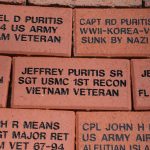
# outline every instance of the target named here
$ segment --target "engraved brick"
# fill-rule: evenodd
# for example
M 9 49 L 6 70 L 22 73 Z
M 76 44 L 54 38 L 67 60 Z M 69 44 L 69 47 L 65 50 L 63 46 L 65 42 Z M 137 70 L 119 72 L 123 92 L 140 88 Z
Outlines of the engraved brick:
M 75 150 L 95 150 L 122 149 L 126 150 L 137 149 L 142 149 L 142 150 L 150 148 L 150 136 L 149 132 L 150 118 L 150 112 L 78 112 L 77 115 L 77 120 L 76 124 L 77 128 L 76 132 L 77 132 L 76 136 L 77 142 L 77 149 Z
M 0 109 L 0 115 L 1 143 L 1 149 L 19 149 L 24 150 L 31 149 L 29 150 L 42 149 L 44 150 L 49 149 L 61 149 L 70 150 L 74 150 L 75 128 L 75 116 L 74 112 L 43 110 L 38 110 L 34 109 L 30 110 L 12 109 L 6 109 L 2 108 L 4 109 Z
M 30 6 L 28 7 L 24 6 L 4 5 L 0 5 L 0 25 L 1 23 L 0 30 L 0 53 L 11 54 L 37 55 L 68 56 L 72 55 L 71 54 L 72 32 L 72 10 L 69 8 L 46 8 L 40 7 L 34 6 L 36 7 Z M 16 12 L 20 12 L 18 13 L 16 15 Z
M 11 58 L 6 56 L 0 56 L 0 107 L 6 107 L 7 100 L 8 90 L 10 78 L 11 61 Z
M 149 40 L 150 35 L 149 24 L 150 26 L 150 21 L 149 17 L 150 11 L 149 9 L 75 9 L 74 15 L 75 19 L 74 30 L 74 52 L 75 56 L 93 56 L 97 57 L 99 56 L 126 57 L 137 56 L 135 57 L 150 56 L 150 38 Z
M 150 59 L 133 59 L 131 62 L 132 66 L 132 70 L 133 92 L 134 108 L 137 110 L 150 110 Z
M 115 110 L 130 110 L 131 108 L 130 78 L 130 64 L 128 60 L 114 59 L 102 59 L 62 58 L 57 58 L 27 57 L 29 58 L 21 57 L 16 57 L 13 61 L 14 70 L 13 71 L 13 80 L 12 103 L 12 107 L 29 108 L 39 108 L 62 109 L 88 109 Z

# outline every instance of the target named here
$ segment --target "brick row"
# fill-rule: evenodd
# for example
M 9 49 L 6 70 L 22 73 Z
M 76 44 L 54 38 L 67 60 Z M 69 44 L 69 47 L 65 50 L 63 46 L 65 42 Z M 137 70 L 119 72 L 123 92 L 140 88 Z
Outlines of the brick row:
M 132 99 L 133 99 L 133 104 L 135 110 L 150 110 L 150 91 L 149 87 L 150 85 L 149 81 L 150 75 L 150 59 L 132 59 L 131 61 L 124 59 L 106 59 L 84 58 L 60 58 L 52 57 L 54 58 L 34 57 L 13 57 L 12 80 L 12 86 L 11 107 L 16 108 L 39 108 L 54 109 L 99 110 L 131 110 L 132 103 Z M 0 87 L 2 92 L 0 94 L 0 99 L 1 107 L 6 107 L 6 103 L 8 92 L 8 87 L 10 78 L 11 58 L 4 56 L 0 56 L 0 67 L 2 68 L 0 72 Z M 133 93 L 133 98 L 132 98 L 131 94 L 132 96 L 131 89 Z
M 68 111 L 39 110 L 33 109 L 10 109 L 0 108 L 0 125 L 1 133 L 0 131 L 1 139 L 1 149 L 20 149 L 24 150 L 28 149 L 32 150 L 39 149 L 47 150 L 48 149 L 75 150 L 75 143 L 76 145 L 76 150 L 90 150 L 113 149 L 150 149 L 150 137 L 149 133 L 150 129 L 150 112 L 77 112 L 76 117 L 74 112 Z M 76 134 L 74 133 L 76 129 Z M 74 140 L 76 136 L 76 141 Z
M 28 0 L 28 3 L 30 5 L 38 5 L 47 6 L 58 5 L 65 6 L 76 7 L 81 6 L 79 7 L 83 6 L 82 7 L 88 6 L 97 7 L 105 7 L 103 6 L 112 7 L 137 7 L 142 6 L 142 0 L 124 0 L 120 1 L 112 0 L 62 0 L 64 1 L 60 0 L 54 0 L 56 1 L 50 0 Z M 0 3 L 17 4 L 26 4 L 26 2 L 27 0 L 0 0 Z M 148 6 L 149 0 L 146 1 L 146 6 Z
M 145 57 L 150 56 L 150 48 L 149 50 L 150 42 L 150 31 L 149 29 L 150 21 L 149 17 L 150 11 L 149 9 L 80 9 L 75 9 L 72 13 L 72 8 L 36 7 L 32 7 L 8 5 L 0 5 L 0 46 L 1 44 L 0 51 L 1 54 L 37 55 L 58 56 L 64 56 L 71 57 L 72 51 L 73 49 L 73 55 L 78 57 L 79 56 L 85 57 L 89 56 L 100 57 Z M 17 11 L 21 12 L 18 14 L 14 13 Z M 72 17 L 74 21 L 72 23 Z M 73 29 L 73 35 L 71 34 Z M 72 41 L 72 35 L 74 40 Z

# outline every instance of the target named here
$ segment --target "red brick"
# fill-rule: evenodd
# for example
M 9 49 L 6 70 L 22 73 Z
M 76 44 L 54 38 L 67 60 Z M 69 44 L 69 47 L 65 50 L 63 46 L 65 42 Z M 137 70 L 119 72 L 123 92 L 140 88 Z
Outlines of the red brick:
M 0 20 L 1 25 L 5 24 L 6 26 L 6 30 L 0 30 L 0 38 L 1 36 L 0 45 L 1 45 L 0 49 L 0 53 L 10 54 L 14 54 L 37 55 L 49 55 L 66 56 L 70 56 L 71 54 L 72 32 L 72 10 L 69 8 L 50 8 L 36 7 L 30 6 L 28 7 L 24 6 L 4 5 L 0 5 L 0 9 L 1 17 L 0 16 L 1 22 Z M 16 15 L 21 17 L 21 21 L 19 22 L 15 22 L 14 24 L 14 17 L 17 18 Z M 3 33 L 11 35 L 7 37 L 5 41 L 3 36 L 2 36 Z M 13 31 L 16 30 L 16 25 L 19 25 L 19 31 Z M 17 15 L 16 12 L 20 12 Z M 5 26 L 1 26 L 1 28 L 3 27 Z
M 150 110 L 150 59 L 135 59 L 131 61 L 132 67 L 132 74 L 133 88 L 133 92 L 134 108 L 137 110 Z
M 75 46 L 74 49 L 75 56 L 97 56 L 95 57 L 102 56 L 124 56 L 122 57 L 130 56 L 128 57 L 135 56 L 139 57 L 146 56 L 150 56 L 150 41 L 149 43 L 150 32 L 148 31 L 149 27 L 149 18 L 150 10 L 146 9 L 75 9 L 74 15 L 75 19 L 74 36 L 75 34 L 74 43 Z M 113 43 L 112 40 L 115 36 L 116 37 L 122 38 L 121 43 L 117 42 L 118 43 Z M 93 29 L 92 28 L 96 29 L 96 33 L 94 34 L 95 33 L 90 34 L 89 29 Z M 113 24 L 115 25 L 108 25 L 108 23 L 110 19 L 114 19 Z M 129 23 L 131 18 L 132 23 L 134 21 L 131 25 L 126 25 L 128 20 Z M 83 29 L 87 31 L 88 29 L 87 34 L 82 34 Z M 134 41 L 132 42 L 134 43 L 129 42 L 129 39 Z M 140 21 L 136 23 L 135 22 L 135 21 Z M 141 24 L 139 25 L 134 25 L 136 24 Z M 92 19 L 96 19 L 97 20 L 92 20 Z M 141 20 L 144 19 L 144 21 Z M 137 20 L 132 20 L 135 19 Z
M 59 111 L 39 110 L 31 109 L 33 110 L 9 109 L 0 109 L 0 114 L 1 142 L 1 148 L 6 150 L 11 149 L 32 150 L 39 149 L 43 150 L 50 149 L 57 149 L 57 147 L 62 147 L 66 150 L 74 150 L 75 126 L 75 114 L 72 112 Z M 4 141 L 4 148 L 2 148 L 2 144 Z
M 26 0 L 0 0 L 0 3 L 4 3 L 13 4 L 26 4 Z
M 126 7 L 124 6 L 128 7 L 141 6 L 142 4 L 142 0 L 116 0 L 118 1 L 114 0 L 76 0 L 75 2 L 75 6 L 97 6 L 95 7 L 100 6 L 108 6 L 113 7 L 117 6 L 122 7 Z
M 145 0 L 145 7 L 150 7 L 150 0 Z
M 52 0 L 41 0 L 43 1 L 39 0 L 29 0 L 30 5 L 31 4 L 38 5 L 59 5 L 68 6 L 72 6 L 73 2 L 72 0 L 54 0 L 56 1 Z
M 11 58 L 6 56 L 0 56 L 0 107 L 6 107 L 7 100 L 8 90 L 10 78 L 11 61 Z
M 77 125 L 76 135 L 77 143 L 77 148 L 76 150 L 96 150 L 123 149 L 128 150 L 135 149 L 142 149 L 140 150 L 149 149 L 150 147 L 150 136 L 149 134 L 150 112 L 78 112 L 76 121 Z M 110 129 L 109 131 L 109 126 L 111 127 Z
M 130 110 L 131 108 L 130 80 L 130 65 L 128 60 L 114 59 L 102 59 L 62 58 L 46 58 L 38 57 L 40 58 L 32 57 L 15 57 L 13 63 L 14 68 L 13 72 L 13 76 L 12 107 L 19 108 L 33 108 L 68 109 L 90 109 L 113 110 Z M 35 79 L 31 79 L 31 83 L 29 78 L 37 78 Z M 35 93 L 30 92 L 30 88 Z M 37 91 L 33 90 L 34 87 Z

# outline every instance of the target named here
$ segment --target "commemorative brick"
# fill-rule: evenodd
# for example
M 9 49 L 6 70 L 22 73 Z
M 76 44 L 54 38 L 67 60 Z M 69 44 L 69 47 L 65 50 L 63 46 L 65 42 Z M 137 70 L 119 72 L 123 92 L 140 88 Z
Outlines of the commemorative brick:
M 75 109 L 114 110 L 131 110 L 131 102 L 130 79 L 130 64 L 129 60 L 119 59 L 94 59 L 84 58 L 86 59 L 78 58 L 60 58 L 52 57 L 54 58 L 32 57 L 15 57 L 13 60 L 13 69 L 12 102 L 12 107 L 19 108 L 35 108 L 58 109 Z
M 150 59 L 134 59 L 131 61 L 132 81 L 132 87 L 133 95 L 134 109 L 137 110 L 150 110 L 150 80 Z
M 24 109 L 26 110 L 20 109 L 11 109 L 1 108 L 0 111 L 0 143 L 1 149 L 22 150 L 40 150 L 57 149 L 74 150 L 75 128 L 75 116 L 74 112 L 61 111 L 41 110 L 32 109 L 32 110 Z
M 129 150 L 138 149 L 145 150 L 150 148 L 150 112 L 121 112 L 117 111 L 119 112 L 78 112 L 76 116 L 76 120 L 77 120 L 76 124 L 77 128 L 76 132 L 77 146 L 77 150 L 107 150 L 111 149 L 112 150 L 116 149 L 125 150 Z
M 62 56 L 69 56 L 71 55 L 72 33 L 72 10 L 69 8 L 48 8 L 33 6 L 25 6 L 5 5 L 0 5 L 0 45 L 1 45 L 0 49 L 0 53 L 7 54 L 13 54 L 36 55 L 41 55 Z M 15 12 L 20 12 L 18 13 Z
M 6 56 L 0 56 L 0 107 L 6 107 L 8 95 L 8 91 L 9 87 L 10 78 L 11 62 L 11 58 Z
M 130 56 L 139 57 L 145 57 L 150 56 L 150 28 L 149 29 L 150 23 L 150 9 L 75 9 L 74 14 L 75 23 L 74 24 L 74 52 L 75 56 L 93 56 L 98 57 L 102 56 L 109 57 L 107 56 L 118 57 L 132 57 Z

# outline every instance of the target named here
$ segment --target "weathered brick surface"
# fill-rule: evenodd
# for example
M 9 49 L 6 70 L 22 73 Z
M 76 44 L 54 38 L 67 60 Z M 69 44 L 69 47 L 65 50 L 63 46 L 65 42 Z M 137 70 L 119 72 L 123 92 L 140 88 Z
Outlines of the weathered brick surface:
M 0 3 L 4 3 L 13 4 L 26 4 L 26 0 L 0 0 Z
M 145 7 L 150 7 L 150 0 L 145 0 Z
M 141 6 L 142 4 L 142 0 L 29 0 L 30 5 L 31 4 L 38 5 L 61 5 L 74 7 L 81 6 L 89 6 L 98 7 L 102 6 L 117 7 L 130 7 Z

